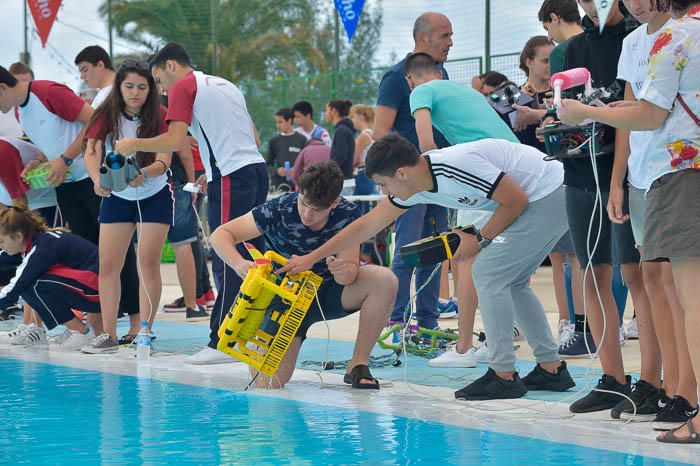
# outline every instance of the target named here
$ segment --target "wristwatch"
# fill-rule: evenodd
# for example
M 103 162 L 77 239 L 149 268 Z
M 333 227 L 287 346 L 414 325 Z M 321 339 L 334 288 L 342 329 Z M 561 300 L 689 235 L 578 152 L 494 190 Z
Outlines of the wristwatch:
M 63 161 L 67 167 L 70 167 L 74 161 L 63 154 L 61 154 L 60 157 Z
M 476 230 L 475 235 L 477 241 L 481 250 L 485 248 L 489 245 L 491 244 L 492 240 L 487 239 L 482 236 L 480 230 Z

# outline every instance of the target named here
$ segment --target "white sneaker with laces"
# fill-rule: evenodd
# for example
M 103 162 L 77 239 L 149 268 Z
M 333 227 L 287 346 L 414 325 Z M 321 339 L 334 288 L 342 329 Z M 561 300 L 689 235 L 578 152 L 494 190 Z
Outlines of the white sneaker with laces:
M 630 321 L 630 322 L 627 327 L 626 331 L 627 335 L 627 339 L 639 339 L 639 336 L 636 317 Z
M 477 363 L 475 354 L 477 349 L 473 347 L 466 352 L 461 354 L 457 352 L 456 345 L 449 345 L 446 351 L 438 357 L 429 360 L 429 366 L 432 367 L 455 368 L 469 368 L 476 367 L 476 363 Z
M 45 329 L 32 323 L 30 324 L 18 327 L 18 333 L 9 338 L 9 343 L 14 345 L 27 346 L 44 346 L 48 345 L 48 341 Z
M 119 348 L 119 344 L 117 340 L 112 338 L 109 334 L 103 333 L 85 345 L 80 348 L 81 352 L 89 354 L 116 353 Z
M 490 352 L 488 348 L 485 343 L 483 345 L 478 348 L 477 347 L 474 354 L 477 363 L 488 363 L 490 358 Z
M 575 325 L 568 320 L 562 319 L 559 323 L 558 327 L 559 339 L 559 346 L 564 345 L 572 337 L 575 330 Z
M 50 349 L 54 351 L 79 351 L 84 346 L 91 342 L 95 337 L 95 333 L 92 327 L 88 324 L 86 327 L 87 331 L 85 334 L 78 331 L 68 329 L 64 332 L 53 339 L 52 338 Z
M 0 332 L 0 344 L 10 344 L 10 339 L 18 334 L 23 330 L 21 329 L 28 326 L 24 324 L 20 324 L 13 329 L 8 331 Z
M 223 353 L 209 347 L 206 347 L 197 353 L 185 358 L 184 362 L 188 364 L 199 365 L 219 364 L 236 362 L 235 359 Z

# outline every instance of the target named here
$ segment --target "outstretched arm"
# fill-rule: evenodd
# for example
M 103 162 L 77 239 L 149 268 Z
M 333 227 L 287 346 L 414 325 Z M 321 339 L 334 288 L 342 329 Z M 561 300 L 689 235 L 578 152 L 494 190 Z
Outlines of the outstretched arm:
M 372 237 L 399 217 L 405 210 L 395 206 L 389 200 L 384 199 L 372 210 L 343 229 L 325 244 L 307 255 L 292 257 L 284 268 L 279 270 L 280 273 L 285 272 L 298 273 L 309 270 L 317 262 L 332 255 L 358 245 Z
M 115 145 L 115 152 L 125 155 L 129 155 L 137 151 L 147 152 L 162 153 L 179 151 L 187 142 L 187 132 L 189 125 L 181 121 L 170 121 L 167 132 L 152 138 L 124 138 L 117 141 Z

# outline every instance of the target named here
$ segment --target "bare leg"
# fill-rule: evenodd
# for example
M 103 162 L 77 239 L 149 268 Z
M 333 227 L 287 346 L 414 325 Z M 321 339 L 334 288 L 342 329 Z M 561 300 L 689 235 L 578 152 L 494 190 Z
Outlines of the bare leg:
M 140 283 L 139 288 L 141 319 L 149 322 L 149 328 L 153 324 L 160 301 L 162 290 L 162 281 L 160 271 L 160 266 L 162 250 L 170 225 L 155 223 L 144 223 L 136 227 L 139 229 L 137 255 Z
M 23 324 L 28 325 L 32 323 L 39 327 L 43 327 L 43 321 L 39 315 L 32 307 L 25 303 L 23 306 Z
M 176 260 L 176 267 L 178 276 L 178 280 L 183 293 L 184 300 L 186 306 L 192 309 L 196 309 L 196 277 L 194 257 L 190 243 L 178 244 L 174 249 Z
M 599 352 L 598 353 L 604 373 L 614 377 L 620 384 L 626 384 L 619 338 L 619 319 L 618 312 L 612 292 L 612 278 L 613 268 L 611 264 L 598 264 L 587 272 L 584 286 L 586 297 L 585 303 L 588 322 Z M 603 307 L 602 310 L 592 275 L 595 275 Z M 602 346 L 601 344 L 604 322 L 605 326 L 605 333 Z M 603 311 L 605 316 L 605 321 L 603 319 Z
M 661 387 L 661 355 L 652 318 L 649 298 L 645 289 L 643 273 L 640 264 L 621 264 L 622 275 L 630 293 L 636 313 L 639 333 L 641 364 L 640 378 L 656 387 Z
M 449 284 L 449 279 L 450 261 L 443 261 L 442 264 L 440 274 L 440 286 L 439 297 L 445 299 L 449 299 L 451 296 Z
M 473 258 L 465 262 L 457 263 L 457 267 L 459 280 L 455 282 L 456 293 L 458 300 L 458 340 L 455 348 L 458 354 L 465 354 L 473 345 L 473 336 L 475 316 L 478 303 L 477 293 L 474 285 L 472 273 L 472 268 L 475 258 Z
M 293 374 L 298 356 L 302 343 L 301 337 L 294 337 L 279 366 L 277 371 L 272 379 L 261 373 L 251 367 L 250 370 L 251 377 L 255 377 L 255 385 L 259 388 L 282 388 L 290 379 Z
M 103 327 L 102 317 L 100 313 L 87 313 L 86 321 L 91 325 L 95 332 L 95 335 L 99 335 L 103 333 L 104 328 Z
M 69 329 L 75 331 L 79 331 L 77 332 L 84 333 L 85 331 L 85 326 L 79 319 L 74 317 L 69 321 L 64 323 L 63 325 Z
M 99 252 L 99 291 L 101 312 L 104 331 L 114 339 L 118 338 L 116 333 L 117 319 L 117 312 L 121 294 L 121 280 L 120 275 L 125 259 L 127 248 L 130 246 L 135 224 L 127 223 L 110 223 L 101 225 L 100 229 Z
M 565 253 L 552 253 L 549 254 L 552 270 L 554 291 L 559 314 L 559 320 L 569 320 L 569 312 L 565 284 Z
M 674 321 L 678 318 L 682 319 L 682 310 L 680 311 L 681 315 L 675 316 L 672 312 L 663 280 L 662 262 L 643 262 L 644 282 L 651 305 L 651 315 L 656 336 L 660 350 L 663 370 L 663 381 L 662 385 L 668 396 L 673 397 L 676 393 L 679 375 L 677 348 L 677 338 L 674 334 Z M 642 323 L 641 318 L 637 309 L 638 327 L 640 331 L 640 346 L 642 336 L 641 327 Z M 672 279 L 672 273 L 668 264 L 668 273 L 670 277 L 674 295 L 675 295 L 675 286 Z
M 700 289 L 697 285 L 697 278 L 700 273 L 700 260 L 688 258 L 682 259 L 671 259 L 673 274 L 676 285 L 679 301 L 685 313 L 685 325 L 686 337 L 690 358 L 696 377 L 696 384 L 700 384 L 698 377 L 700 373 L 700 339 L 696 338 L 695 332 L 700 326 Z M 690 436 L 686 425 L 673 433 L 676 438 L 686 438 Z M 700 416 L 695 416 L 691 421 L 696 431 L 700 429 Z
M 674 279 L 674 273 L 675 265 L 672 267 L 670 263 L 662 263 L 662 277 L 671 309 L 671 314 L 673 317 L 673 333 L 675 338 L 676 352 L 678 359 L 678 383 L 675 394 L 683 397 L 687 399 L 691 405 L 697 404 L 697 389 L 698 385 L 696 381 L 699 368 L 691 362 L 691 358 L 689 350 L 690 346 L 686 335 L 687 327 L 686 314 L 681 304 Z

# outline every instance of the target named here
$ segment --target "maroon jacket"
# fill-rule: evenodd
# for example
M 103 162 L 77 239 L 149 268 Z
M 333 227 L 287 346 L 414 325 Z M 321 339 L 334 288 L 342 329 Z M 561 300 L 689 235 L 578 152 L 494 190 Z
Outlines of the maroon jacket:
M 301 151 L 295 161 L 292 171 L 291 178 L 296 187 L 301 176 L 301 175 L 307 167 L 317 162 L 330 160 L 330 148 L 325 143 L 318 139 L 311 139 L 307 145 Z

